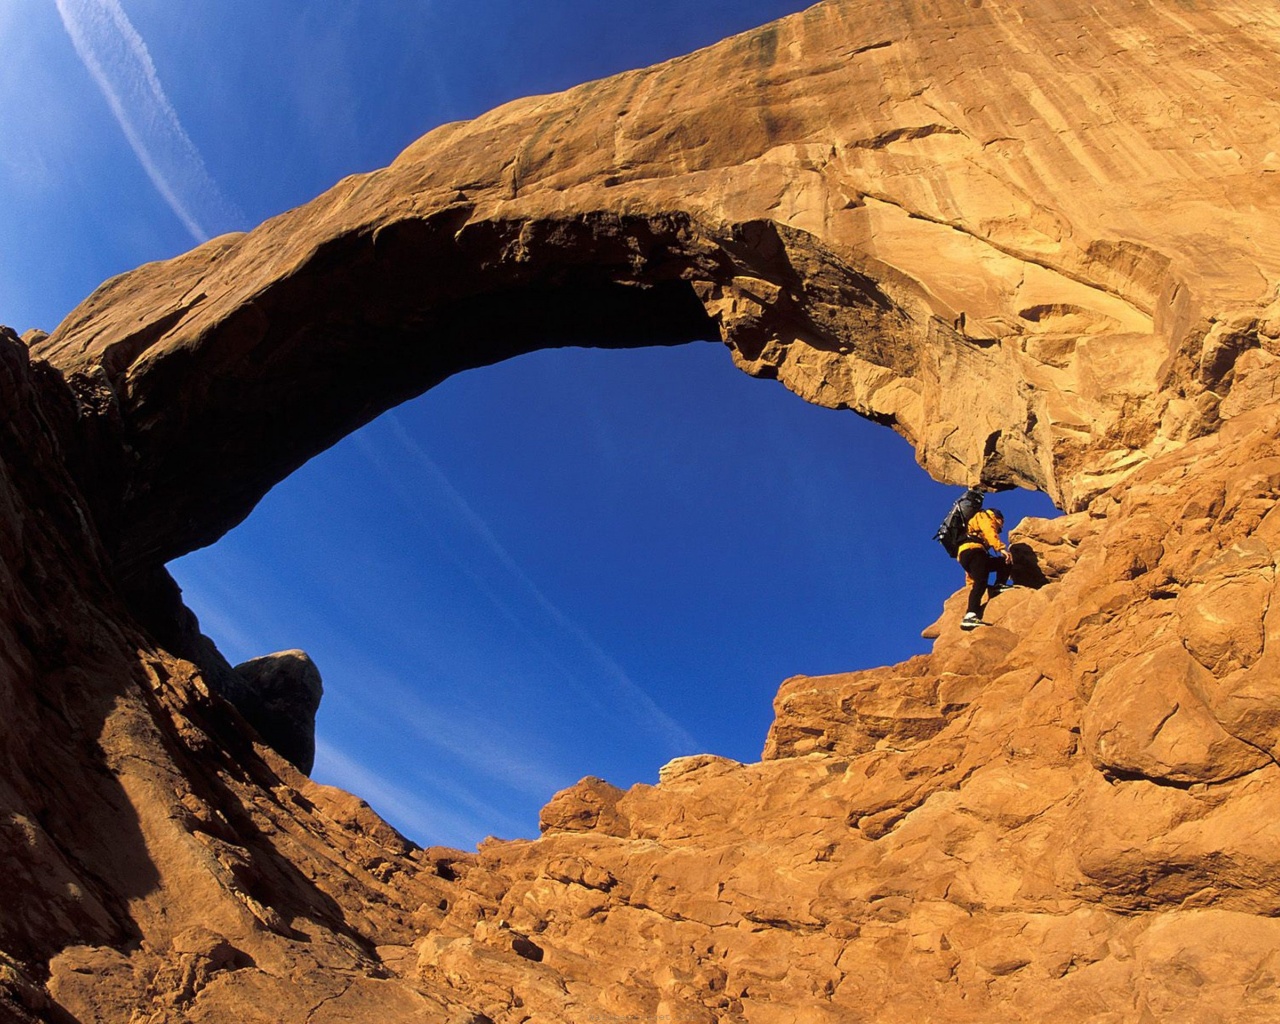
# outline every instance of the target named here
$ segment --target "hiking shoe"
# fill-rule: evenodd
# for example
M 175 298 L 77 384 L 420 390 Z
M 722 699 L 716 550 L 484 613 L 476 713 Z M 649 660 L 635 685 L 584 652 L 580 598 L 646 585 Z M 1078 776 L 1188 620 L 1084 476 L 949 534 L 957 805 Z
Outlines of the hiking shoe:
M 982 620 L 974 613 L 969 612 L 964 615 L 960 625 L 963 630 L 972 630 L 983 624 Z
M 1014 589 L 1018 589 L 1018 585 L 1010 582 L 1005 583 L 989 587 L 988 594 L 989 598 L 994 597 L 1000 594 Z

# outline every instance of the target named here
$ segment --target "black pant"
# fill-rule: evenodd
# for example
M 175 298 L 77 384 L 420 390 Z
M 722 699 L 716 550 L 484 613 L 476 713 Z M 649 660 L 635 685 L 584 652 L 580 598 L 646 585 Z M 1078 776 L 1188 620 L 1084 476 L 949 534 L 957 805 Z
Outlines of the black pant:
M 990 554 L 986 548 L 972 548 L 960 553 L 959 562 L 973 582 L 969 594 L 967 611 L 976 615 L 980 614 L 983 596 L 988 586 L 988 576 L 994 568 L 995 574 L 994 586 L 1003 585 L 1009 578 L 1011 566 L 1002 556 Z

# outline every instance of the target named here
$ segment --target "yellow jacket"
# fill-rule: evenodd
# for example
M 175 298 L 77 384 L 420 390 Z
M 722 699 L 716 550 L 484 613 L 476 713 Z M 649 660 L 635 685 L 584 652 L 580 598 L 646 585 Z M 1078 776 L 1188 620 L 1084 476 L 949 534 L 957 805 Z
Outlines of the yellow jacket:
M 985 547 L 993 548 L 1002 555 L 1007 551 L 1006 546 L 1000 538 L 1000 529 L 993 511 L 984 509 L 975 514 L 968 522 L 968 539 L 961 543 L 957 553 L 957 558 L 967 550 Z

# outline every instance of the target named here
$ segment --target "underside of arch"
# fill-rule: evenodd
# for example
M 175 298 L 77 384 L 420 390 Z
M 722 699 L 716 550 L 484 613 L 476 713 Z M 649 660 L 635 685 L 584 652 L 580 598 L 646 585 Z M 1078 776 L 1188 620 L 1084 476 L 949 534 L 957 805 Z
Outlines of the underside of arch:
M 1266 175 L 1238 175 L 1196 142 L 1175 167 L 1165 154 L 1185 144 L 1176 125 L 1138 116 L 1120 83 L 1141 80 L 1178 92 L 1181 81 L 1157 52 L 1076 36 L 1077 61 L 1055 65 L 1057 103 L 1090 112 L 1066 133 L 1025 84 L 1043 71 L 1038 57 L 1062 22 L 1097 19 L 1091 7 L 1019 22 L 972 3 L 934 15 L 909 4 L 860 19 L 858 3 L 833 1 L 690 58 L 516 103 L 425 135 L 386 169 L 347 179 L 299 210 L 109 281 L 32 350 L 71 383 L 82 483 L 119 572 L 130 578 L 222 535 L 282 476 L 383 410 L 459 371 L 544 346 L 666 344 L 700 338 L 723 341 L 741 370 L 777 379 L 807 400 L 864 414 L 906 436 L 925 469 L 944 482 L 1042 488 L 1063 508 L 1076 508 L 1151 458 L 1217 426 L 1242 353 L 1262 346 L 1257 332 L 1277 266 L 1258 212 L 1270 208 Z M 1217 71 L 1230 82 L 1231 110 L 1274 110 L 1277 100 L 1250 70 L 1257 55 L 1247 46 Z M 1250 129 L 1202 92 L 1195 100 L 1238 154 L 1255 154 Z M 1144 13 L 1124 8 L 1103 36 L 1145 31 Z M 1211 18 L 1224 39 L 1236 30 Z

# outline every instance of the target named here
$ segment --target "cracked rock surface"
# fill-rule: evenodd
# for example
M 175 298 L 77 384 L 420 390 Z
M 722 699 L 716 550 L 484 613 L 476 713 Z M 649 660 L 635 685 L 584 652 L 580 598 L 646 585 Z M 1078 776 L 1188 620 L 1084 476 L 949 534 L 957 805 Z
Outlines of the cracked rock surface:
M 1117 0 L 1030 5 L 997 0 L 832 1 L 682 59 L 508 106 L 424 136 L 386 169 L 347 180 L 297 211 L 107 282 L 49 335 L 0 333 L 0 755 L 0 858 L 9 894 L 0 921 L 0 1017 L 22 1022 L 592 1021 L 1273 1021 L 1279 1014 L 1280 613 L 1274 600 L 1280 528 L 1280 298 L 1279 17 L 1271 4 Z M 266 671 L 228 665 L 199 632 L 162 565 L 235 526 L 274 482 L 379 412 L 457 372 L 551 344 L 627 346 L 718 339 L 740 370 L 777 380 L 807 400 L 864 414 L 899 431 L 939 480 L 1042 487 L 1070 514 L 1017 527 L 1023 588 L 995 598 L 979 631 L 961 633 L 959 593 L 929 630 L 933 651 L 894 667 L 783 682 L 760 763 L 689 756 L 627 792 L 596 778 L 549 797 L 538 841 L 487 842 L 475 853 L 413 846 L 355 797 L 308 781 L 307 727 L 290 710 L 319 698 L 319 675 L 299 651 L 266 664 L 281 680 L 256 717 L 239 695 Z

